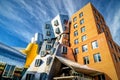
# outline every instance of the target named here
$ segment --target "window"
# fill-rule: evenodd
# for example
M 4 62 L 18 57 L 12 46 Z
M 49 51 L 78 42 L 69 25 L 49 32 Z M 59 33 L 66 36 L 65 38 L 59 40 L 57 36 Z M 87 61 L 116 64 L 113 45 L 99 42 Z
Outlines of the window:
M 4 71 L 2 75 L 4 77 L 12 78 L 14 73 L 15 67 L 16 66 L 6 64 Z
M 98 48 L 98 42 L 97 41 L 93 41 L 92 44 L 92 49 L 94 49 Z
M 84 19 L 82 19 L 81 21 L 80 19 L 80 24 L 83 24 L 84 23 Z
M 85 26 L 81 28 L 81 33 L 85 32 Z
M 46 31 L 46 35 L 49 36 L 51 35 L 51 32 L 50 31 Z
M 101 28 L 101 31 L 104 32 L 104 28 Z
M 106 30 L 106 36 L 109 37 L 109 34 Z
M 47 80 L 47 77 L 48 79 L 47 73 L 40 73 L 40 77 L 39 80 Z M 32 78 L 32 80 L 33 80 L 33 79 Z
M 100 24 L 102 24 L 102 20 L 100 20 Z
M 45 29 L 49 29 L 50 28 L 50 24 L 46 24 L 45 27 Z
M 118 48 L 119 52 L 120 54 L 120 48 Z
M 118 51 L 117 46 L 115 44 L 114 47 L 116 51 L 117 53 Z
M 95 16 L 96 20 L 97 22 L 98 20 L 98 16 Z
M 59 25 L 58 20 L 55 20 L 54 22 L 54 26 L 58 26 Z
M 79 43 L 78 39 L 75 39 L 74 42 L 74 44 L 78 44 Z
M 120 62 L 120 57 L 118 58 L 119 60 Z
M 66 31 L 68 29 L 67 26 L 64 26 L 64 31 Z
M 101 58 L 100 53 L 96 53 L 98 54 L 94 54 L 94 62 L 100 62 L 101 60 Z
M 117 59 L 116 55 L 113 53 L 114 60 L 117 62 L 118 62 Z
M 73 22 L 77 21 L 77 17 L 74 17 L 73 20 Z
M 67 47 L 63 46 L 62 46 L 61 51 L 62 49 L 61 53 L 63 54 L 67 54 Z
M 74 48 L 75 55 L 79 53 L 79 52 L 78 48 Z
M 25 80 L 34 80 L 35 76 L 35 74 L 28 74 L 27 73 L 26 78 Z
M 109 43 L 110 48 L 113 48 L 113 46 L 111 42 L 112 41 L 107 42 Z
M 77 28 L 77 24 L 74 24 L 74 29 Z
M 84 64 L 89 64 L 89 58 L 90 57 L 86 56 L 84 58 L 83 56 L 84 62 Z
M 51 49 L 51 45 L 46 45 L 46 50 L 50 50 Z
M 46 55 L 45 51 L 41 51 L 40 56 L 43 57 Z
M 97 22 L 97 28 L 100 29 L 100 26 Z
M 41 59 L 36 59 L 35 63 L 35 67 L 39 67 L 41 65 L 42 61 Z
M 55 31 L 57 35 L 58 34 L 60 33 L 60 29 L 58 28 L 57 27 Z
M 63 34 L 63 38 L 66 39 L 70 38 L 69 37 L 68 34 Z
M 87 52 L 88 48 L 87 45 L 83 45 L 82 48 L 82 52 Z
M 98 80 L 105 80 L 105 77 L 103 73 L 102 75 L 98 75 Z
M 51 43 L 52 41 L 49 37 L 47 40 L 48 43 Z
M 51 63 L 52 59 L 52 57 L 48 57 L 47 60 L 46 65 L 49 65 Z
M 6 65 L 5 68 L 4 73 L 3 71 L 3 76 L 7 77 L 8 76 L 11 65 Z
M 53 55 L 56 49 L 57 48 L 52 48 L 50 52 L 51 55 Z
M 86 35 L 83 35 L 82 37 L 82 41 L 86 40 Z
M 77 36 L 78 35 L 78 31 L 74 31 L 74 36 Z
M 8 77 L 13 77 L 14 72 L 15 68 L 16 67 L 11 65 L 11 67 L 9 71 Z
M 65 19 L 64 18 L 64 22 L 63 20 L 64 25 L 67 25 L 69 21 Z
M 83 12 L 82 11 L 79 15 L 80 19 L 83 15 Z

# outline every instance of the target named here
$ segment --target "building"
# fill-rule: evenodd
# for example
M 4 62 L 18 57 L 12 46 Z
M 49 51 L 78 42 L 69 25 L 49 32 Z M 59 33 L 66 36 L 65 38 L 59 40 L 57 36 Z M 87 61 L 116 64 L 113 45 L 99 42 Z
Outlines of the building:
M 86 65 L 90 67 L 100 71 L 104 73 L 104 75 L 101 75 L 97 78 L 100 80 L 120 80 L 120 46 L 116 44 L 113 40 L 109 29 L 103 17 L 94 6 L 90 3 L 89 3 L 86 5 L 78 11 L 73 14 L 71 18 L 70 39 L 70 44 L 72 49 L 73 47 L 75 57 L 78 63 L 81 64 Z M 102 78 L 104 79 L 99 79 Z
M 31 38 L 31 42 L 29 43 L 25 49 L 20 50 L 22 53 L 26 55 L 26 59 L 24 67 L 27 68 L 31 67 L 30 66 L 30 65 L 34 59 L 37 55 L 41 48 L 41 47 L 43 40 L 43 35 L 39 33 L 35 33 L 35 35 Z
M 113 40 L 110 32 L 108 27 L 105 22 L 104 18 L 102 16 L 94 6 L 90 3 L 89 3 L 72 15 L 70 21 L 69 16 L 60 14 L 58 15 L 50 21 L 46 22 L 44 26 L 44 33 L 43 37 L 38 34 L 35 35 L 32 39 L 28 46 L 25 50 L 21 51 L 27 55 L 27 57 L 25 67 L 28 68 L 24 75 L 22 76 L 22 80 L 120 80 L 120 75 L 119 77 L 120 72 L 119 67 L 120 69 L 120 46 L 116 44 Z
M 98 75 L 104 74 L 99 71 L 89 67 L 88 66 L 79 64 L 74 61 L 76 61 L 73 52 L 72 48 L 70 46 L 70 24 L 69 19 L 67 15 L 62 15 L 60 14 L 58 15 L 50 21 L 45 23 L 44 30 L 45 31 L 44 38 L 43 42 L 39 51 L 37 51 L 37 54 L 33 60 L 25 73 L 22 78 L 22 80 L 56 80 L 71 80 L 75 79 L 80 80 L 78 79 L 89 80 L 95 79 L 99 76 Z M 33 46 L 31 49 L 34 48 Z M 30 59 L 30 57 L 27 58 Z M 30 53 L 33 54 L 35 53 Z

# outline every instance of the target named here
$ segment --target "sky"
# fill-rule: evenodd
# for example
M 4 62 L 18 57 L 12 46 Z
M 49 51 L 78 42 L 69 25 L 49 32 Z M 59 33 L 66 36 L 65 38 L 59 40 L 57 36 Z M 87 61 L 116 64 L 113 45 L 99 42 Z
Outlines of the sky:
M 106 22 L 110 29 L 114 41 L 120 45 L 120 0 L 0 0 L 0 42 L 1 42 L 9 46 L 18 47 L 23 47 L 25 48 L 30 41 L 36 32 L 43 33 L 43 29 L 44 23 L 50 20 L 60 13 L 62 14 L 66 14 L 70 16 L 81 8 L 89 2 L 91 2 L 99 11 L 103 16 Z

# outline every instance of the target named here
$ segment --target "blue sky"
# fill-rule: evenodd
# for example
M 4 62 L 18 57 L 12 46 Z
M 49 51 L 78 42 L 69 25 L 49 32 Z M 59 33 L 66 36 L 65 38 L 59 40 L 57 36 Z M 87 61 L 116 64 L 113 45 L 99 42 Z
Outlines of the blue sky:
M 82 7 L 89 2 L 91 2 L 99 11 L 104 17 L 106 21 L 106 22 L 110 29 L 113 37 L 116 42 L 120 45 L 120 0 L 0 0 L 0 42 L 1 42 L 10 46 L 19 47 L 26 47 L 26 46 L 30 41 L 31 37 L 37 32 L 43 33 L 43 26 L 45 22 L 50 20 L 54 17 L 59 13 L 67 14 L 70 16 Z

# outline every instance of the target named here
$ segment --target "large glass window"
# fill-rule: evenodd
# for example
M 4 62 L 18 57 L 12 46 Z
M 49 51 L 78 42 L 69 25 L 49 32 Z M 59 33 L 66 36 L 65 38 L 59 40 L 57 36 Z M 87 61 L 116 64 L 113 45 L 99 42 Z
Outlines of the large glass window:
M 48 57 L 47 60 L 46 65 L 49 65 L 51 63 L 52 59 L 52 57 Z
M 100 29 L 100 26 L 97 22 L 97 28 Z
M 76 24 L 74 24 L 74 29 L 77 28 L 78 25 Z
M 85 32 L 85 27 L 84 25 L 81 29 L 81 33 Z
M 95 16 L 96 20 L 97 22 L 98 20 L 98 16 Z
M 86 56 L 84 58 L 83 56 L 84 64 L 89 64 L 89 58 L 90 57 Z
M 75 39 L 74 42 L 74 44 L 78 44 L 79 43 L 78 39 Z
M 40 54 L 41 57 L 44 57 L 46 55 L 45 51 L 41 51 Z
M 110 48 L 113 48 L 112 42 L 111 41 L 107 42 L 109 43 Z
M 74 48 L 74 51 L 75 55 L 79 53 L 79 52 L 78 48 Z
M 101 57 L 100 53 L 96 53 L 98 54 L 94 54 L 94 62 L 100 62 L 101 61 Z
M 36 59 L 35 63 L 35 67 L 39 67 L 41 65 L 42 61 L 41 59 Z
M 53 42 L 52 41 L 51 38 L 48 38 L 47 41 L 49 43 Z
M 118 58 L 119 60 L 120 62 L 120 57 Z
M 58 26 L 59 25 L 58 20 L 55 20 L 54 22 L 54 26 Z
M 50 31 L 46 31 L 46 35 L 49 36 L 51 35 L 51 32 Z
M 116 55 L 113 53 L 114 60 L 117 62 L 118 62 Z
M 51 55 L 53 55 L 56 49 L 57 48 L 52 48 L 50 52 Z
M 92 49 L 98 48 L 98 42 L 97 41 L 93 41 L 92 44 Z
M 86 40 L 87 39 L 86 35 L 83 35 L 82 37 L 82 41 Z
M 62 54 L 67 54 L 67 47 L 66 46 L 62 46 L 61 50 Z
M 84 19 L 82 19 L 81 21 L 80 19 L 80 24 L 83 24 L 84 23 Z
M 51 45 L 46 45 L 46 50 L 50 50 L 51 49 Z
M 60 33 L 60 29 L 58 28 L 55 29 L 56 34 L 59 34 Z
M 35 78 L 35 74 L 28 74 L 27 73 L 26 78 L 25 80 L 34 80 Z
M 50 24 L 46 24 L 45 27 L 45 29 L 49 29 L 50 28 Z
M 77 17 L 74 17 L 73 20 L 73 22 L 77 21 Z
M 74 36 L 77 36 L 78 35 L 78 31 L 74 31 Z
M 47 73 L 40 73 L 40 77 L 39 80 L 47 80 L 47 76 L 48 78 Z M 33 80 L 33 79 L 32 78 L 32 80 Z
M 105 77 L 103 73 L 102 75 L 98 75 L 98 80 L 105 80 Z
M 12 78 L 14 73 L 15 67 L 16 66 L 10 65 L 7 64 L 5 67 L 4 71 L 2 75 L 4 77 Z
M 120 48 L 118 48 L 119 52 L 120 54 Z
M 82 48 L 82 52 L 87 52 L 88 48 L 88 46 L 87 45 L 83 45 Z
M 80 19 L 83 15 L 83 12 L 82 11 L 79 15 Z

